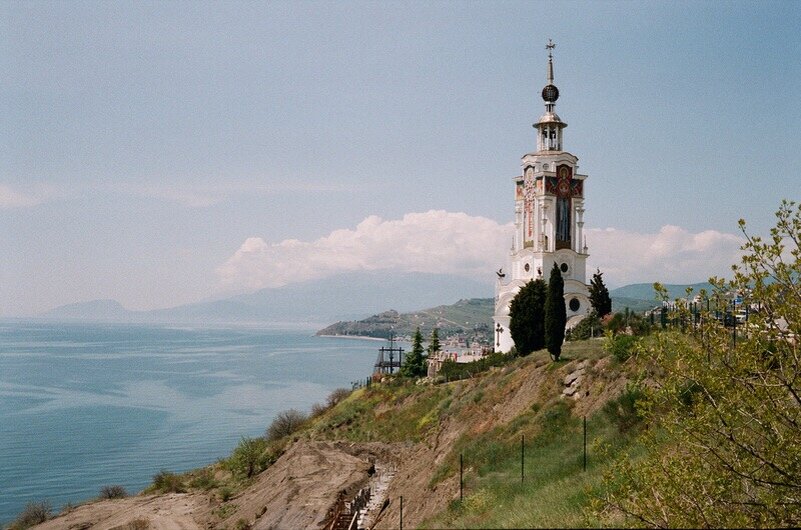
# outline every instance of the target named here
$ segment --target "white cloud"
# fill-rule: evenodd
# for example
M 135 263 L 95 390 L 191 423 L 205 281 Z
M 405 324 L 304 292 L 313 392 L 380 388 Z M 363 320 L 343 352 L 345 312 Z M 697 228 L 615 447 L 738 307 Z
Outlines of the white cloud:
M 665 225 L 656 233 L 640 233 L 611 228 L 586 230 L 590 255 L 588 267 L 588 275 L 598 267 L 604 272 L 605 281 L 610 285 L 618 286 L 634 283 L 659 281 L 667 283 L 678 283 L 704 281 L 711 276 L 728 276 L 732 264 L 739 263 L 741 254 L 740 247 L 744 242 L 743 238 L 737 235 L 710 230 L 694 233 L 673 225 Z
M 447 273 L 489 280 L 493 277 L 492 272 L 507 256 L 512 228 L 487 218 L 470 216 L 466 214 L 432 210 L 427 212 L 406 214 L 401 220 L 385 220 L 377 216 L 369 216 L 353 229 L 339 229 L 315 241 L 305 242 L 291 239 L 276 243 L 268 243 L 257 237 L 248 238 L 234 254 L 216 270 L 225 286 L 250 288 L 275 287 L 305 280 L 321 278 L 343 272 L 387 269 L 410 272 Z
M 9 208 L 17 208 L 34 206 L 42 202 L 42 198 L 16 191 L 7 186 L 0 184 L 0 209 Z
M 385 220 L 377 216 L 367 217 L 353 229 L 340 229 L 314 241 L 286 240 L 271 244 L 258 237 L 248 238 L 233 255 L 216 270 L 224 287 L 239 289 L 275 287 L 350 271 L 391 270 L 407 272 L 449 273 L 491 282 L 495 278 L 493 271 L 507 262 L 512 233 L 512 224 L 503 225 L 491 219 L 443 211 L 432 210 L 424 213 L 411 213 L 398 220 Z M 608 285 L 618 286 L 630 283 L 660 281 L 672 283 L 702 281 L 713 275 L 727 275 L 731 264 L 739 262 L 741 237 L 711 230 L 693 233 L 676 226 L 666 225 L 658 233 L 643 233 L 614 229 L 590 229 L 586 231 L 590 254 L 588 274 L 600 267 Z

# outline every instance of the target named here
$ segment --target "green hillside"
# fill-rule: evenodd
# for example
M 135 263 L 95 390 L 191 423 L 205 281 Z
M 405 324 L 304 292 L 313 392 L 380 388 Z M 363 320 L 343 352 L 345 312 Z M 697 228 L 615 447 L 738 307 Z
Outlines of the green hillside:
M 626 307 L 631 311 L 639 313 L 649 310 L 656 306 L 658 303 L 653 300 L 647 300 L 632 298 L 617 296 L 612 296 L 612 312 L 624 312 Z
M 490 336 L 491 334 L 494 305 L 493 299 L 482 299 L 474 298 L 461 300 L 451 305 L 444 305 L 403 314 L 391 310 L 357 321 L 344 321 L 338 322 L 317 332 L 318 335 L 338 335 L 388 338 L 391 331 L 397 336 L 409 336 L 419 327 L 425 336 L 435 327 L 439 328 L 440 337 L 446 337 L 459 334 Z
M 443 338 L 457 334 L 479 334 L 487 338 L 491 337 L 494 302 L 492 298 L 472 298 L 460 300 L 453 305 L 444 305 L 412 312 L 405 313 L 389 310 L 358 321 L 340 321 L 317 332 L 318 335 L 337 335 L 388 338 L 391 331 L 397 336 L 410 336 L 418 326 L 426 336 L 434 327 L 438 327 Z M 657 305 L 652 282 L 624 286 L 610 291 L 613 312 L 623 312 L 627 306 L 633 312 L 643 312 Z M 704 282 L 693 284 L 671 284 L 665 285 L 671 298 L 684 296 L 686 287 L 693 287 L 696 293 L 702 288 L 711 290 L 711 285 Z
M 635 299 L 645 301 L 649 301 L 651 305 L 655 305 L 655 292 L 653 287 L 653 283 L 640 283 L 636 284 L 632 284 L 610 290 L 610 295 L 614 298 L 622 298 Z M 670 299 L 678 298 L 686 296 L 686 288 L 691 287 L 696 294 L 701 289 L 705 289 L 710 293 L 712 290 L 712 285 L 707 282 L 700 282 L 692 284 L 663 284 L 668 293 Z
M 317 332 L 318 335 L 337 335 L 388 338 L 391 331 L 397 336 L 410 336 L 418 326 L 424 335 L 429 334 L 434 327 L 438 327 L 443 338 L 457 334 L 479 334 L 487 338 L 491 337 L 494 302 L 492 298 L 472 298 L 460 300 L 454 304 L 441 306 L 405 313 L 389 310 L 358 321 L 340 321 Z M 614 312 L 623 312 L 627 306 L 633 312 L 643 312 L 657 306 L 652 283 L 642 283 L 629 285 L 611 290 L 612 306 Z M 665 285 L 671 297 L 684 296 L 686 285 Z M 711 285 L 705 283 L 689 284 L 697 291 L 703 287 L 710 291 Z

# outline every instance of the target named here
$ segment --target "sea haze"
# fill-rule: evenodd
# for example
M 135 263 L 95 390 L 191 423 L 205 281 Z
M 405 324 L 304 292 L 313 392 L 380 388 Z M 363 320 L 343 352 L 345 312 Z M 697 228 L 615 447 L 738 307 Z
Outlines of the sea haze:
M 79 502 L 96 496 L 103 485 L 120 484 L 132 493 L 142 490 L 160 469 L 180 472 L 212 463 L 230 452 L 242 436 L 261 436 L 276 413 L 291 408 L 307 411 L 314 402 L 323 402 L 332 390 L 370 375 L 379 342 L 315 337 L 313 329 L 273 329 L 261 327 L 181 327 L 165 325 L 141 325 L 39 322 L 0 322 L 0 525 L 11 520 L 30 501 L 48 500 L 57 510 L 67 503 Z
M 98 300 L 70 304 L 58 307 L 39 316 L 57 320 L 120 322 L 303 322 L 316 321 L 323 326 L 339 320 L 357 320 L 388 309 L 393 309 L 403 312 L 455 302 L 463 298 L 485 298 L 493 295 L 492 278 L 487 277 L 487 282 L 478 282 L 453 275 L 378 271 L 356 273 L 348 273 L 317 280 L 295 283 L 283 287 L 262 289 L 256 292 L 213 301 L 207 301 L 152 311 L 130 311 L 114 300 Z

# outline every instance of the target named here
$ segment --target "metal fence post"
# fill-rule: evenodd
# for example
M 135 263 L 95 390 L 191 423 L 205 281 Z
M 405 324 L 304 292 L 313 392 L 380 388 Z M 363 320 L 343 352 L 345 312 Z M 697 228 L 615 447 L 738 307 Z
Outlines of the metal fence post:
M 463 500 L 463 454 L 460 453 L 460 502 L 464 501 Z
M 583 418 L 583 471 L 587 472 L 586 471 L 587 463 L 587 424 L 586 415 Z

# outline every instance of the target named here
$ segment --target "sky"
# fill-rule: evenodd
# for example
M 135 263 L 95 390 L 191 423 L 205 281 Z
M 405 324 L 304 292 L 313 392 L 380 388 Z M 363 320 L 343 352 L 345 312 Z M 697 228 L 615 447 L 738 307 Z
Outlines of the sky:
M 0 317 L 32 315 L 65 303 L 112 298 L 131 309 L 161 308 L 357 270 L 417 271 L 456 274 L 487 281 L 489 298 L 495 271 L 507 261 L 513 214 L 513 178 L 520 173 L 520 157 L 536 148 L 533 124 L 543 112 L 540 92 L 546 81 L 546 40 L 554 40 L 555 83 L 561 91 L 556 110 L 566 123 L 564 148 L 579 157 L 580 171 L 587 174 L 585 216 L 591 270 L 600 267 L 610 288 L 636 282 L 692 282 L 727 273 L 743 239 L 736 222 L 743 217 L 753 233 L 766 233 L 782 198 L 801 200 L 801 38 L 800 2 L 455 2 L 114 2 L 6 2 L 0 9 Z

